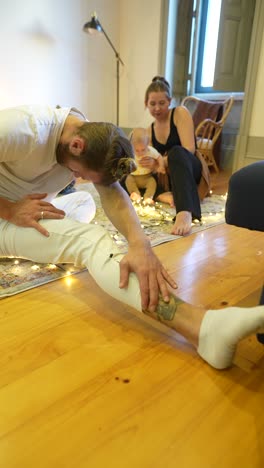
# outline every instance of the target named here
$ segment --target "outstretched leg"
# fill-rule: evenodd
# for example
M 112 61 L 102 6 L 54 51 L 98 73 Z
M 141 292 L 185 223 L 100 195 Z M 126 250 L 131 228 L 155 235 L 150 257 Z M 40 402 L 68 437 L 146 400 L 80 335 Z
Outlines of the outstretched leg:
M 50 233 L 48 238 L 31 228 L 21 228 L 4 221 L 0 222 L 0 256 L 13 256 L 26 258 L 37 262 L 66 263 L 74 263 L 78 265 L 85 265 L 94 279 L 103 290 L 113 297 L 141 312 L 141 299 L 139 285 L 136 275 L 131 272 L 128 288 L 119 289 L 119 277 L 120 273 L 119 264 L 122 256 L 106 231 L 100 226 L 82 223 L 65 218 L 61 220 L 45 220 L 41 221 Z M 237 343 L 243 338 L 264 328 L 264 306 L 245 309 L 233 308 L 206 311 L 205 309 L 186 303 L 172 293 L 169 304 L 160 299 L 156 312 L 143 311 L 145 314 L 173 329 L 182 335 L 197 348 L 199 355 L 213 367 L 221 369 L 231 366 L 236 348 Z
M 145 312 L 148 315 L 173 329 L 183 336 L 196 347 L 199 355 L 208 363 L 213 367 L 217 369 L 224 369 L 230 367 L 232 364 L 237 345 L 242 339 L 264 328 L 264 306 L 249 308 L 230 307 L 225 309 L 215 310 L 206 310 L 202 308 L 193 306 L 172 295 L 169 305 L 160 299 L 158 307 L 155 313 Z

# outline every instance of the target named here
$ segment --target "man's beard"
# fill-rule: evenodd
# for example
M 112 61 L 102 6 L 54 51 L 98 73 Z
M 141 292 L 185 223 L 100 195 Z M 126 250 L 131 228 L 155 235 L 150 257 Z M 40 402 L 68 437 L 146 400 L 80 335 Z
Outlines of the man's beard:
M 69 149 L 69 144 L 61 143 L 60 142 L 57 146 L 56 151 L 56 158 L 58 163 L 64 166 L 68 159 L 72 158 L 72 156 Z

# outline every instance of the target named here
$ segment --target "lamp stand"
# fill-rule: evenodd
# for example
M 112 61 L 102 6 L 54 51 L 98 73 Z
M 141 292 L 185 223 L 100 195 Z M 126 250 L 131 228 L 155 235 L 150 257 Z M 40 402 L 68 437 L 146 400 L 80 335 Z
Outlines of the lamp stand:
M 116 113 L 116 125 L 119 126 L 119 91 L 120 71 L 120 62 L 124 67 L 124 63 L 121 58 L 107 34 L 101 24 L 100 23 L 101 29 L 107 40 L 114 52 L 116 57 L 116 78 L 117 82 L 116 95 L 117 102 Z
M 98 32 L 102 32 L 113 50 L 115 54 L 116 60 L 116 78 L 117 82 L 116 89 L 116 123 L 118 127 L 119 125 L 119 92 L 120 70 L 120 62 L 124 67 L 124 64 L 119 54 L 115 48 L 109 37 L 105 31 L 97 17 L 96 13 L 94 13 L 91 18 L 91 20 L 84 25 L 83 30 L 88 33 L 92 34 L 97 31 Z
M 116 117 L 116 123 L 118 127 L 119 125 L 119 90 L 120 72 L 120 61 L 118 56 L 116 54 L 116 78 L 117 82 L 116 95 L 117 100 Z

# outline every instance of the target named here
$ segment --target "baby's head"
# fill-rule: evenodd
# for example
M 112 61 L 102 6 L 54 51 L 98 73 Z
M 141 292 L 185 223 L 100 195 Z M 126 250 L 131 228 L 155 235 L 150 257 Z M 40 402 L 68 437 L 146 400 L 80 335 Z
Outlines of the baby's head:
M 134 150 L 135 154 L 139 157 L 141 157 L 145 155 L 147 151 L 147 148 L 149 144 L 149 137 L 146 129 L 142 128 L 135 128 L 132 133 L 130 140 Z

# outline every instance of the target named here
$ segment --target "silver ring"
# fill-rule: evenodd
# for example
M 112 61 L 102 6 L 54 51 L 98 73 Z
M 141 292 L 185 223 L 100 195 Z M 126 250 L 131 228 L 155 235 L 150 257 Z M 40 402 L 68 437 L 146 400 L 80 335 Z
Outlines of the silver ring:
M 41 219 L 44 219 L 44 211 L 41 211 Z

